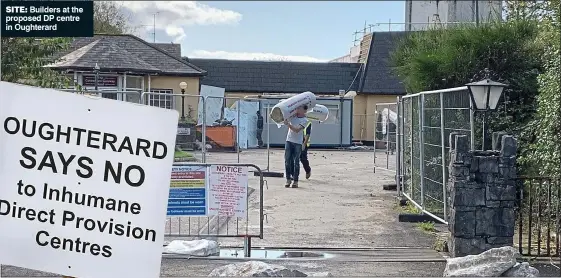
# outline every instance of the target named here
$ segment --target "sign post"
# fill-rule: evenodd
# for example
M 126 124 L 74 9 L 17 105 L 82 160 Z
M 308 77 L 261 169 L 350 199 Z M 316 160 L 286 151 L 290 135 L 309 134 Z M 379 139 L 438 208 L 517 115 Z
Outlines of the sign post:
M 38 88 L 0 81 L 0 228 L 0 261 L 5 264 L 76 277 L 159 277 L 168 196 L 170 175 L 173 162 L 175 134 L 179 115 L 177 111 L 100 98 L 95 98 L 48 89 Z

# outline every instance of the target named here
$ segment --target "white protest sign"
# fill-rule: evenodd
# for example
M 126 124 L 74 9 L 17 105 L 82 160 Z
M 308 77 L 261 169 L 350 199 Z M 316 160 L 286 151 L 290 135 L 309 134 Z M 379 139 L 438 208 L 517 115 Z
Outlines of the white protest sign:
M 159 277 L 170 178 L 178 118 L 177 111 L 100 98 L 93 98 L 71 93 L 0 82 L 0 263 L 77 277 Z
M 248 168 L 242 166 L 212 165 L 210 170 L 210 174 L 208 186 L 208 196 L 209 200 L 208 205 L 208 215 L 216 215 L 242 218 L 247 219 Z

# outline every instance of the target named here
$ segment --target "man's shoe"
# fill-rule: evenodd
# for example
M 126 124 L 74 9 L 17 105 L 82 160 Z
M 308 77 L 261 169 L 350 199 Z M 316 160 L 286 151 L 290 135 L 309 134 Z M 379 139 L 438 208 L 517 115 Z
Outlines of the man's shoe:
M 307 178 L 305 179 L 309 179 L 311 175 L 311 171 L 309 172 L 307 172 L 305 177 Z
M 287 180 L 285 186 L 285 188 L 289 188 L 291 185 L 291 180 Z
M 292 183 L 292 188 L 298 188 L 298 182 L 296 181 Z

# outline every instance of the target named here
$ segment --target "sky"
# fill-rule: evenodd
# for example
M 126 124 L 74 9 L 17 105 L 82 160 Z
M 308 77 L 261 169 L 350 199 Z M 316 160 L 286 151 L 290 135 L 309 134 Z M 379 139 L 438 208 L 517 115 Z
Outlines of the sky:
M 354 39 L 353 33 L 364 28 L 365 22 L 369 24 L 384 23 L 373 28 L 378 31 L 388 29 L 388 22 L 400 23 L 404 22 L 405 12 L 405 1 L 400 1 L 123 1 L 122 8 L 132 15 L 130 24 L 136 28 L 135 34 L 148 41 L 153 43 L 153 31 L 154 13 L 156 13 L 156 42 L 181 43 L 182 55 L 192 58 L 215 58 L 245 60 L 274 60 L 316 62 L 325 62 L 348 54 Z M 392 25 L 393 30 L 402 28 L 397 25 Z

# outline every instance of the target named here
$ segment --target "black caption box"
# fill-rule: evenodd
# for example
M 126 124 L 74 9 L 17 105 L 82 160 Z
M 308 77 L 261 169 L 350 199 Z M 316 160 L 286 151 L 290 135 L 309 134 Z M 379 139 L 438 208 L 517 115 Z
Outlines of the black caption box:
M 93 14 L 93 1 L 0 1 L 1 13 L 1 29 L 0 33 L 2 37 L 92 37 L 94 33 Z

